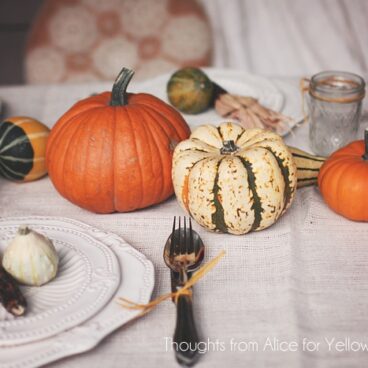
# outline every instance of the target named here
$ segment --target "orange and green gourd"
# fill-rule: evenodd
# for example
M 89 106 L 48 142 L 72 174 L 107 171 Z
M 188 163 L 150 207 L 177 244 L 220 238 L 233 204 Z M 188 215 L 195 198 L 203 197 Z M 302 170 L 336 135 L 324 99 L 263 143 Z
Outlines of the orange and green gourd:
M 49 128 L 34 118 L 18 116 L 20 117 L 10 117 L 0 123 L 0 176 L 13 181 L 22 182 L 26 182 L 38 179 L 47 174 L 45 162 L 45 156 L 47 139 L 49 134 Z

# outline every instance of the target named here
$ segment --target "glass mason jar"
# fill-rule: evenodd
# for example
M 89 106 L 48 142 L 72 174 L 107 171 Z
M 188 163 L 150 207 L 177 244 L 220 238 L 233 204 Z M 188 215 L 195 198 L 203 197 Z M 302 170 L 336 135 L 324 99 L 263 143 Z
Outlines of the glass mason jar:
M 359 76 L 351 73 L 338 71 L 327 71 L 316 74 L 312 77 L 309 83 L 309 94 L 308 105 L 310 126 L 309 127 L 309 135 L 311 148 L 316 154 L 326 156 L 355 139 L 359 125 L 361 110 L 362 100 L 365 94 L 365 81 Z

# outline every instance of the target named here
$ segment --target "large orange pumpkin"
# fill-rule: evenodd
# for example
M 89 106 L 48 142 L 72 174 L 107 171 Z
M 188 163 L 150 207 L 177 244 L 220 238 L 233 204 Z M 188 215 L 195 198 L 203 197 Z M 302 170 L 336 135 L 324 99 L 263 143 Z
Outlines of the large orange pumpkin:
M 99 213 L 124 212 L 146 207 L 161 202 L 173 194 L 173 187 L 171 178 L 172 152 L 179 141 L 188 138 L 190 131 L 188 126 L 179 113 L 163 101 L 149 94 L 139 93 L 126 93 L 127 86 L 133 75 L 133 71 L 124 68 L 115 81 L 112 92 L 106 92 L 81 100 L 69 109 L 58 121 L 51 131 L 47 146 L 46 159 L 49 175 L 54 185 L 61 195 L 80 207 Z
M 337 213 L 344 216 L 349 219 L 357 221 L 368 221 L 368 128 L 365 132 L 365 140 L 355 141 L 333 153 L 321 167 L 318 178 L 318 184 L 322 195 L 327 204 Z

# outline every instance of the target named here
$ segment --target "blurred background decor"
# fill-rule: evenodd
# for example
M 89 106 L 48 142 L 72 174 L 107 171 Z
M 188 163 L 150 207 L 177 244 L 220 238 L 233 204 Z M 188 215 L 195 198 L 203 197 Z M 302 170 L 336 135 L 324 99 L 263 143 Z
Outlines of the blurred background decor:
M 80 82 L 95 80 L 113 80 L 123 65 L 136 70 L 137 79 L 143 79 L 163 73 L 184 65 L 209 65 L 211 50 L 211 37 L 208 22 L 200 6 L 193 0 L 180 1 L 174 0 L 107 0 L 103 1 L 93 0 L 49 0 L 43 4 L 31 29 L 27 46 L 25 65 L 26 81 L 30 83 Z
M 322 70 L 347 70 L 364 76 L 368 69 L 368 27 L 368 2 L 364 0 L 321 1 L 317 0 L 230 0 L 106 0 L 102 1 L 92 0 L 0 0 L 0 47 L 4 51 L 0 72 L 0 84 L 43 83 L 58 83 L 63 81 L 113 80 L 122 64 L 137 70 L 136 78 L 143 79 L 187 65 L 225 67 L 263 75 L 291 76 L 312 75 Z

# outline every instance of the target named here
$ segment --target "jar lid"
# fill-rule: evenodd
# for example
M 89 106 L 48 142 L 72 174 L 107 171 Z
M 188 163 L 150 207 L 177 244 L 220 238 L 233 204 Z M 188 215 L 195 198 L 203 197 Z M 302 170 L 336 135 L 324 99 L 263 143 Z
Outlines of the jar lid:
M 310 95 L 317 99 L 327 102 L 338 103 L 348 103 L 360 101 L 365 97 L 365 81 L 359 76 L 352 73 L 340 71 L 324 71 L 313 76 L 310 81 L 309 91 Z

